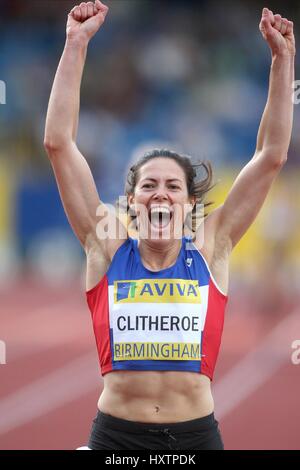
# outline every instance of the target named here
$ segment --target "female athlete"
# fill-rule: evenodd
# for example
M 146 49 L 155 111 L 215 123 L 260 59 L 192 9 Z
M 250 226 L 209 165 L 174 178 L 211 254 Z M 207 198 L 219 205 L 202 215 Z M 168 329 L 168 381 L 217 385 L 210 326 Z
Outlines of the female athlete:
M 145 155 L 130 170 L 126 187 L 127 204 L 136 221 L 137 237 L 129 236 L 126 224 L 119 222 L 117 231 L 102 237 L 101 222 L 115 227 L 116 215 L 108 210 L 100 199 L 88 164 L 76 145 L 81 81 L 89 42 L 106 20 L 108 7 L 97 0 L 75 6 L 68 16 L 66 42 L 50 96 L 45 133 L 45 147 L 52 165 L 66 215 L 86 254 L 87 264 L 86 286 L 104 383 L 88 445 L 93 450 L 159 449 L 194 450 L 224 448 L 214 411 L 211 382 L 220 344 L 228 287 L 228 266 L 231 252 L 255 219 L 275 178 L 286 161 L 291 134 L 293 114 L 292 87 L 294 76 L 295 45 L 292 22 L 264 7 L 259 28 L 271 51 L 271 66 L 268 98 L 259 128 L 255 153 L 237 177 L 223 205 L 210 212 L 197 227 L 194 239 L 184 233 L 186 219 L 196 213 L 195 209 L 202 201 L 211 184 L 210 164 L 201 164 L 206 171 L 205 180 L 197 181 L 195 169 L 188 158 L 168 150 L 154 150 Z

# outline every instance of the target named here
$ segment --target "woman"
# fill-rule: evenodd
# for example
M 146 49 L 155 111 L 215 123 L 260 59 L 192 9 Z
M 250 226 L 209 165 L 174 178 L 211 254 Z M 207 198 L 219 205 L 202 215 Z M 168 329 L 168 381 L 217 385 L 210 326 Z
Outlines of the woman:
M 135 214 L 139 236 L 137 241 L 129 237 L 127 228 L 121 224 L 116 236 L 99 237 L 99 217 L 95 215 L 101 213 L 100 221 L 115 223 L 115 215 L 107 212 L 98 195 L 88 164 L 76 146 L 80 85 L 89 41 L 105 21 L 108 8 L 97 0 L 75 6 L 68 16 L 66 45 L 58 68 L 50 98 L 45 131 L 45 146 L 51 162 L 67 217 L 87 256 L 87 299 L 92 314 L 104 385 L 98 404 L 99 411 L 93 425 L 89 445 L 93 449 L 224 449 L 214 412 L 214 405 L 210 385 L 221 339 L 224 311 L 227 299 L 229 257 L 232 250 L 255 219 L 273 182 L 286 160 L 291 135 L 293 111 L 291 91 L 294 78 L 294 64 L 295 46 L 292 22 L 264 8 L 259 30 L 271 49 L 272 59 L 268 100 L 259 129 L 255 154 L 238 176 L 223 205 L 211 212 L 197 229 L 196 236 L 203 230 L 204 240 L 198 235 L 193 243 L 182 232 L 187 216 L 209 189 L 211 176 L 210 165 L 204 165 L 208 177 L 196 185 L 194 171 L 188 159 L 168 151 L 153 151 L 131 169 L 127 186 L 127 199 L 131 212 Z

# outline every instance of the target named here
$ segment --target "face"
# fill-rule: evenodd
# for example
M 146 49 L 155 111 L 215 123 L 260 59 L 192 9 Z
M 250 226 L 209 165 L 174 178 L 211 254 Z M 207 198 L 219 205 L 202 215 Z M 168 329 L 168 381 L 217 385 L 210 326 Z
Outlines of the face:
M 134 194 L 128 197 L 129 206 L 133 206 L 137 215 L 137 219 L 139 234 L 140 238 L 160 239 L 181 238 L 183 225 L 187 214 L 191 209 L 195 199 L 189 197 L 184 170 L 173 159 L 160 157 L 156 157 L 142 166 L 139 171 L 139 175 Z

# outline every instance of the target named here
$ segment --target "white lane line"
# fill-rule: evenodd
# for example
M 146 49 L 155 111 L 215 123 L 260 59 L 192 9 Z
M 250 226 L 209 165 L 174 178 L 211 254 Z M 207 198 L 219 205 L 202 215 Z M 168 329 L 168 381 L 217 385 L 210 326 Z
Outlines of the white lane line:
M 89 353 L 74 360 L 63 367 L 30 384 L 23 387 L 8 397 L 1 399 L 0 408 L 0 434 L 7 433 L 51 411 L 56 408 L 79 398 L 87 393 L 97 389 L 102 384 L 96 354 Z
M 284 364 L 288 365 L 291 364 L 291 356 L 293 351 L 290 346 L 300 332 L 300 310 L 297 309 L 281 321 L 262 341 L 255 350 L 252 351 L 218 381 L 213 388 L 213 392 L 217 418 L 223 419 L 277 372 Z

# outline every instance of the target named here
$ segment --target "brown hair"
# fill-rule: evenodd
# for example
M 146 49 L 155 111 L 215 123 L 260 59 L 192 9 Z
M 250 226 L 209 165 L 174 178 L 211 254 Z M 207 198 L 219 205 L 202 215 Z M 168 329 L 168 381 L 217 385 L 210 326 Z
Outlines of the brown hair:
M 167 149 L 154 149 L 144 154 L 135 164 L 130 167 L 126 180 L 125 187 L 125 195 L 133 194 L 139 177 L 139 171 L 141 167 L 154 158 L 160 157 L 173 159 L 183 170 L 185 174 L 188 192 L 189 197 L 195 197 L 195 205 L 191 213 L 192 223 L 192 230 L 195 231 L 197 224 L 197 204 L 204 204 L 204 208 L 212 204 L 212 202 L 205 202 L 206 193 L 213 187 L 212 180 L 213 174 L 210 162 L 201 162 L 193 163 L 191 157 L 177 153 Z M 131 214 L 127 203 L 127 208 L 131 221 L 136 217 L 132 212 Z M 199 179 L 198 173 L 202 170 L 204 170 L 205 174 L 203 178 Z M 205 217 L 208 214 L 204 214 Z

